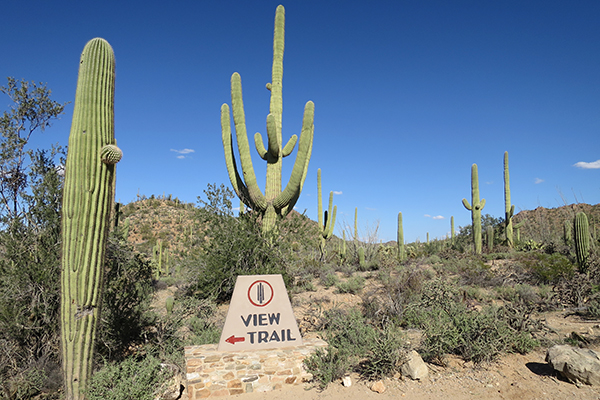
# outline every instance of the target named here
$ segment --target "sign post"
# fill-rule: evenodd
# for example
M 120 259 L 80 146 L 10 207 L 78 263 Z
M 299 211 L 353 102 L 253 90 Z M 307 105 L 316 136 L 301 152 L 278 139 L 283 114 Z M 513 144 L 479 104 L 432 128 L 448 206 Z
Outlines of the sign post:
M 227 316 L 218 347 L 218 351 L 233 351 L 253 349 L 268 349 L 303 345 L 303 343 L 285 286 L 281 275 L 239 275 L 237 279 Z

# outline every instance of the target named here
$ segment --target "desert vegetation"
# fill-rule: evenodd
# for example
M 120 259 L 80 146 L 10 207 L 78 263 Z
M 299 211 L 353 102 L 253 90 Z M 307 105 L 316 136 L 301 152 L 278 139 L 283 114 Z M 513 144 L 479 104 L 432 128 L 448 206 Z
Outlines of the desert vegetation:
M 353 229 L 345 225 L 335 230 L 336 209 L 330 197 L 328 210 L 322 214 L 320 169 L 318 177 L 318 223 L 293 210 L 305 181 L 312 147 L 314 103 L 307 101 L 301 135 L 281 144 L 281 77 L 276 73 L 283 68 L 283 8 L 279 6 L 275 24 L 273 81 L 267 85 L 272 94 L 272 108 L 267 118 L 269 144 L 266 149 L 259 134 L 255 139 L 260 157 L 268 162 L 265 194 L 257 186 L 245 136 L 240 74 L 232 75 L 232 109 L 244 182 L 235 161 L 228 105 L 222 107 L 223 142 L 232 189 L 220 183 L 208 184 L 196 203 L 181 202 L 174 194 L 142 195 L 128 204 L 114 204 L 114 164 L 120 159 L 111 124 L 114 65 L 111 46 L 100 38 L 90 42 L 81 60 L 81 105 L 79 86 L 66 166 L 63 148 L 27 149 L 29 137 L 61 114 L 64 106 L 49 99 L 50 91 L 43 87 L 10 79 L 0 91 L 12 98 L 16 106 L 1 117 L 0 190 L 0 388 L 3 398 L 153 399 L 168 390 L 179 391 L 184 369 L 183 346 L 217 342 L 223 321 L 223 308 L 229 302 L 237 275 L 282 274 L 296 310 L 303 335 L 321 335 L 330 344 L 304 361 L 320 389 L 353 370 L 369 380 L 395 375 L 409 350 L 416 350 L 427 362 L 444 366 L 450 354 L 476 364 L 488 363 L 509 352 L 525 353 L 552 343 L 542 319 L 544 312 L 568 308 L 582 318 L 600 318 L 600 262 L 597 233 L 600 216 L 598 205 L 576 204 L 551 210 L 541 208 L 514 214 L 508 179 L 508 155 L 504 153 L 506 214 L 499 218 L 482 213 L 486 201 L 480 198 L 476 163 L 472 165 L 471 199 L 462 202 L 472 214 L 472 224 L 452 230 L 451 238 L 405 243 L 400 212 L 397 242 L 380 243 L 376 227 L 361 227 L 356 209 Z M 94 77 L 85 67 L 90 59 L 106 69 L 97 90 L 108 95 L 100 104 L 83 101 Z M 289 183 L 281 187 L 281 159 L 291 153 L 297 140 L 299 149 Z M 327 290 L 349 295 L 351 300 L 338 304 L 323 296 L 306 297 Z M 236 212 L 233 205 L 238 199 L 247 205 Z M 559 339 L 577 343 L 578 336 Z

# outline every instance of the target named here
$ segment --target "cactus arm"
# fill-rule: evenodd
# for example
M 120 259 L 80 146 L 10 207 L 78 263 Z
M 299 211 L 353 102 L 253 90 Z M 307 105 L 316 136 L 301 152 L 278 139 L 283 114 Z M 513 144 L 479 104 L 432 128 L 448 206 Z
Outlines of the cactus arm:
M 230 112 L 228 104 L 223 104 L 221 108 L 221 116 L 222 140 L 224 148 L 226 164 L 230 180 L 235 192 L 240 200 L 253 210 L 257 209 L 249 194 L 248 190 L 241 177 L 238 172 L 233 148 L 231 127 L 230 126 Z
M 336 215 L 337 211 L 337 206 L 333 207 L 333 191 L 330 192 L 328 211 L 328 215 L 331 216 L 326 222 L 325 231 L 324 233 L 326 237 L 326 239 L 328 239 L 332 236 L 333 232 L 333 228 L 335 224 Z M 332 210 L 332 206 L 333 208 L 333 213 Z
M 333 208 L 333 212 L 331 220 L 329 226 L 328 238 L 330 238 L 333 234 L 334 229 L 335 225 L 336 216 L 337 212 L 337 206 L 336 204 Z
M 465 198 L 463 198 L 462 201 L 463 206 L 468 210 L 471 211 L 472 209 L 472 208 L 467 199 Z
M 484 209 L 482 208 L 484 208 L 486 203 L 486 199 L 481 199 L 478 206 L 477 205 L 477 209 L 480 211 Z
M 314 103 L 310 101 L 306 103 L 304 114 L 302 133 L 300 139 L 298 151 L 290 179 L 287 184 L 285 189 L 274 199 L 273 204 L 276 209 L 281 209 L 287 205 L 289 205 L 292 198 L 298 196 L 301 191 L 306 175 L 306 172 L 311 153 L 314 128 Z
M 291 154 L 296 144 L 298 137 L 298 136 L 294 134 L 289 140 L 287 144 L 285 146 L 282 151 L 282 157 L 286 157 Z
M 267 124 L 268 146 L 269 146 L 268 150 L 270 155 L 275 159 L 279 159 L 281 151 L 281 133 L 278 128 L 276 117 L 272 114 L 267 115 Z
M 264 145 L 261 134 L 257 132 L 254 136 L 255 147 L 259 155 L 263 160 L 267 160 L 267 151 Z
M 114 93 L 115 67 L 113 50 L 105 40 L 97 38 L 87 43 L 82 53 L 65 172 L 62 227 L 61 318 L 61 343 L 66 399 L 79 399 L 84 397 L 87 382 L 91 375 L 95 336 L 100 314 L 105 250 L 111 212 L 114 199 L 115 164 L 120 160 L 122 153 L 115 145 L 114 134 Z
M 279 5 L 276 10 L 274 33 L 273 48 L 272 80 L 268 87 L 271 92 L 270 107 L 270 113 L 274 115 L 277 124 L 279 128 L 278 134 L 281 135 L 282 119 L 282 91 L 283 65 L 285 26 L 285 10 L 283 6 Z M 278 142 L 282 142 L 280 135 Z
M 303 186 L 307 175 L 308 167 L 310 159 L 310 156 L 312 152 L 313 141 L 314 131 L 314 127 L 315 126 L 311 127 L 310 142 L 308 154 L 308 158 L 305 161 L 304 169 L 299 191 L 294 195 L 290 201 L 289 205 L 282 209 L 282 215 L 284 216 L 288 214 L 294 207 L 296 203 L 299 198 L 300 194 L 303 189 Z
M 265 210 L 267 207 L 267 202 L 265 198 L 257 184 L 256 178 L 253 167 L 246 130 L 245 116 L 243 104 L 241 78 L 238 73 L 233 73 L 231 80 L 231 91 L 233 115 L 239 154 L 240 154 L 241 163 L 244 181 L 248 190 L 249 196 L 252 202 L 258 210 Z

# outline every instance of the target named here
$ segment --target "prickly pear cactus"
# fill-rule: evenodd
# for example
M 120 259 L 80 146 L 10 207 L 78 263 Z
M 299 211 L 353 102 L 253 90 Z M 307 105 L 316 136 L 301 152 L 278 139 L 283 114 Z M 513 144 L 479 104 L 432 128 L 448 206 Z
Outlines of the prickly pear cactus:
M 120 160 L 122 153 L 116 146 L 114 135 L 114 98 L 115 64 L 113 50 L 106 40 L 96 38 L 87 43 L 81 56 L 75 102 L 66 163 L 63 202 L 62 233 L 61 315 L 62 329 L 61 340 L 65 396 L 68 400 L 84 398 L 87 381 L 91 377 L 95 337 L 100 310 L 106 241 L 110 223 L 110 216 L 114 200 L 115 164 Z

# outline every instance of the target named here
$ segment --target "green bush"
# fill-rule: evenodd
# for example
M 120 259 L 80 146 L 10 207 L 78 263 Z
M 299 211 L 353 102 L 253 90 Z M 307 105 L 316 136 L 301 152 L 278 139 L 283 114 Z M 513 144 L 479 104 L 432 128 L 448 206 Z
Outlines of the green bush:
M 223 185 L 219 187 L 209 184 L 205 193 L 207 200 L 198 200 L 203 207 L 198 209 L 197 216 L 200 226 L 204 227 L 203 235 L 205 239 L 201 244 L 203 254 L 199 260 L 191 261 L 190 271 L 195 280 L 189 287 L 192 294 L 201 298 L 211 298 L 222 302 L 230 299 L 238 275 L 273 274 L 282 274 L 289 288 L 290 280 L 285 268 L 286 262 L 274 239 L 264 237 L 257 221 L 258 214 L 249 212 L 237 217 L 233 216 L 231 201 L 234 193 Z
M 98 331 L 96 348 L 99 356 L 110 361 L 122 360 L 132 345 L 140 344 L 145 341 L 144 334 L 151 324 L 153 319 L 149 311 L 153 293 L 153 277 L 151 264 L 142 255 L 134 251 L 131 245 L 127 244 L 120 236 L 116 235 L 110 237 L 107 244 L 102 313 L 100 326 Z
M 365 278 L 359 275 L 356 275 L 350 278 L 349 277 L 346 281 L 342 281 L 335 284 L 338 293 L 342 293 L 359 294 L 364 287 L 365 282 Z
M 525 323 L 523 313 L 514 309 L 510 310 L 493 306 L 488 306 L 479 311 L 469 308 L 460 299 L 457 289 L 446 283 L 438 281 L 433 281 L 424 288 L 422 299 L 418 302 L 411 304 L 405 315 L 405 323 L 409 326 L 417 327 L 423 330 L 423 339 L 421 345 L 421 352 L 426 360 L 444 364 L 447 353 L 461 356 L 464 360 L 478 363 L 495 360 L 502 353 L 515 351 L 524 352 L 530 351 L 537 344 L 526 329 L 529 325 Z
M 346 311 L 338 309 L 331 309 L 324 314 L 321 327 L 325 339 L 330 346 L 325 350 L 319 350 L 307 358 L 304 362 L 307 371 L 313 374 L 313 378 L 320 388 L 324 388 L 331 382 L 342 377 L 352 370 L 357 370 L 364 377 L 368 379 L 375 379 L 391 374 L 397 370 L 405 352 L 404 342 L 399 330 L 391 326 L 383 330 L 378 330 L 368 323 L 358 309 L 353 309 Z
M 94 374 L 88 385 L 87 399 L 91 400 L 154 400 L 156 396 L 156 391 L 165 380 L 169 378 L 171 372 L 161 367 L 161 361 L 157 358 L 149 356 L 141 359 L 130 357 L 119 363 L 113 363 L 105 364 L 103 368 Z
M 566 256 L 557 253 L 549 254 L 537 252 L 521 253 L 518 258 L 518 262 L 523 265 L 524 269 L 530 272 L 536 282 L 546 284 L 552 284 L 556 283 L 562 278 L 570 279 L 577 270 L 575 266 Z

